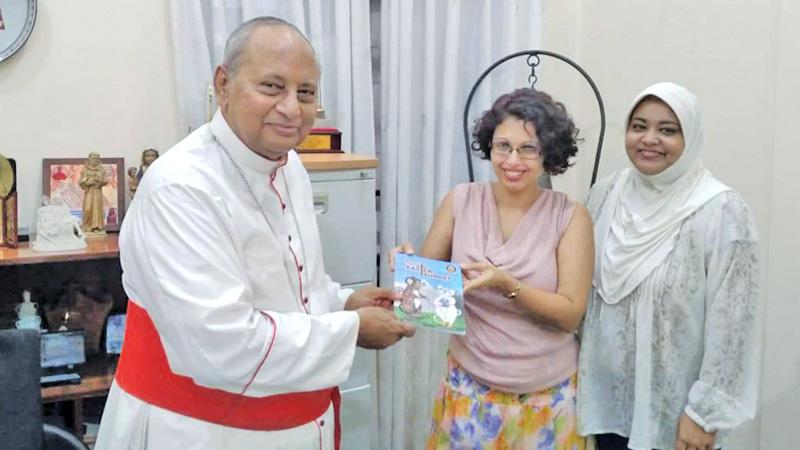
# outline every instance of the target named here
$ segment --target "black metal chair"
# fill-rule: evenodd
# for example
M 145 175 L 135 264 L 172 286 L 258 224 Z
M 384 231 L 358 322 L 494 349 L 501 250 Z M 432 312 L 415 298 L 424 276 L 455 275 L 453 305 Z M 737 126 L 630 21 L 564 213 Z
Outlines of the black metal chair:
M 0 447 L 18 450 L 87 450 L 86 446 L 72 434 L 67 431 L 51 425 L 43 424 L 40 381 L 41 371 L 40 350 L 40 333 L 36 330 L 24 330 L 10 329 L 0 331 Z
M 588 83 L 592 89 L 598 102 L 601 124 L 591 181 L 592 186 L 596 181 L 606 123 L 605 110 L 601 95 L 594 82 L 588 74 L 578 64 L 562 55 L 553 52 L 542 50 L 525 50 L 510 54 L 498 60 L 488 67 L 478 78 L 471 89 L 466 101 L 463 116 L 463 129 L 470 183 L 474 181 L 472 158 L 472 148 L 470 143 L 468 118 L 470 106 L 474 95 L 482 81 L 496 68 L 507 61 L 522 56 L 527 56 L 527 64 L 531 70 L 528 80 L 531 84 L 530 88 L 534 88 L 537 81 L 536 69 L 541 62 L 540 55 L 554 58 L 568 64 L 578 71 Z M 549 177 L 545 174 L 539 183 L 547 187 L 551 187 Z

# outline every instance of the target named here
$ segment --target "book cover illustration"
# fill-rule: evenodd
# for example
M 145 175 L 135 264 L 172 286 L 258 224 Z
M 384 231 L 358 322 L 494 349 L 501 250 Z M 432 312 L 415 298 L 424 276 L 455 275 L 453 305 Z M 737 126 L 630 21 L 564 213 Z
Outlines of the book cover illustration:
M 401 319 L 426 328 L 456 334 L 465 334 L 466 326 L 463 311 L 463 290 L 461 269 L 458 265 L 448 262 L 434 260 L 412 255 L 398 253 L 395 262 L 394 285 L 395 291 L 402 294 L 402 299 L 395 303 L 395 313 Z

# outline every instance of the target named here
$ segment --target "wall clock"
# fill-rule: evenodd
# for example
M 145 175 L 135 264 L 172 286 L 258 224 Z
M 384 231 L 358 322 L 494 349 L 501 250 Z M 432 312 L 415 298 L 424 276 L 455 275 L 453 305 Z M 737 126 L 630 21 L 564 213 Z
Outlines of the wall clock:
M 0 63 L 9 58 L 19 50 L 24 44 L 30 35 L 33 29 L 37 12 L 37 0 L 0 0 Z

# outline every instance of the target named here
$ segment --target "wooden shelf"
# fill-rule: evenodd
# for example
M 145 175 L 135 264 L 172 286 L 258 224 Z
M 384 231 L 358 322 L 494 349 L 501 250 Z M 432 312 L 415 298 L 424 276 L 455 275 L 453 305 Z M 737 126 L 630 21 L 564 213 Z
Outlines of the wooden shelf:
M 66 401 L 72 402 L 72 423 L 70 426 L 72 432 L 87 445 L 93 444 L 97 436 L 84 436 L 83 421 L 85 420 L 84 413 L 84 406 L 83 402 L 85 398 L 102 397 L 107 395 L 110 389 L 114 376 L 112 373 L 105 375 L 97 375 L 83 376 L 80 384 L 48 387 L 42 389 L 42 404 Z
M 72 410 L 72 423 L 68 425 L 72 432 L 87 445 L 94 443 L 96 436 L 84 436 L 84 400 L 89 398 L 104 397 L 108 394 L 114 378 L 114 372 L 116 365 L 116 357 L 112 356 L 95 355 L 77 369 L 81 376 L 81 383 L 47 387 L 41 389 L 42 404 L 61 402 L 70 402 Z
M 300 153 L 299 156 L 305 167 L 309 171 L 340 170 L 378 168 L 378 160 L 372 156 L 348 153 Z
M 71 384 L 42 388 L 41 393 L 42 399 L 42 403 L 49 403 L 70 400 L 103 396 L 107 394 L 114 378 L 113 374 L 97 375 L 82 376 L 80 384 Z
M 119 256 L 118 234 L 109 234 L 105 237 L 91 238 L 87 239 L 87 248 L 78 250 L 63 252 L 36 252 L 30 248 L 30 243 L 21 243 L 18 248 L 14 248 L 0 247 L 0 266 L 21 265 L 46 263 L 88 260 L 108 258 L 115 258 Z

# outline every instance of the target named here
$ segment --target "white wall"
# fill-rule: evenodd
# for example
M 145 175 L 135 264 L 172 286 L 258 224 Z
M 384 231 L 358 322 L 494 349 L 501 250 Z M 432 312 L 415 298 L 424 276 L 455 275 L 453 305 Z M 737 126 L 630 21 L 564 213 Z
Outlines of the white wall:
M 623 116 L 634 95 L 653 82 L 669 80 L 685 85 L 696 93 L 704 106 L 706 131 L 703 159 L 706 166 L 727 184 L 740 192 L 750 205 L 756 217 L 762 240 L 764 331 L 764 358 L 761 417 L 740 429 L 726 450 L 783 450 L 798 447 L 795 427 L 800 413 L 800 346 L 791 343 L 800 341 L 800 328 L 795 324 L 800 313 L 800 296 L 795 285 L 800 239 L 795 231 L 800 220 L 800 178 L 795 174 L 800 161 L 796 143 L 797 121 L 800 115 L 800 5 L 796 0 L 745 1 L 741 0 L 653 0 L 645 2 L 622 1 L 545 0 L 545 47 L 572 57 L 592 75 L 604 96 L 609 120 L 600 170 L 602 176 L 628 164 L 623 150 Z M 568 80 L 564 100 L 591 138 L 596 129 L 597 116 L 594 100 Z M 577 196 L 583 195 L 589 175 L 589 161 L 583 160 L 571 187 Z M 588 138 L 583 157 L 594 151 L 594 141 Z
M 0 64 L 0 153 L 17 160 L 20 227 L 35 227 L 35 211 L 41 200 L 41 159 L 47 158 L 85 157 L 94 150 L 105 157 L 124 157 L 127 165 L 138 165 L 142 149 L 153 146 L 163 151 L 175 143 L 183 134 L 178 128 L 170 39 L 166 3 L 158 0 L 98 2 L 89 0 L 39 1 L 37 21 L 28 42 L 16 55 Z

